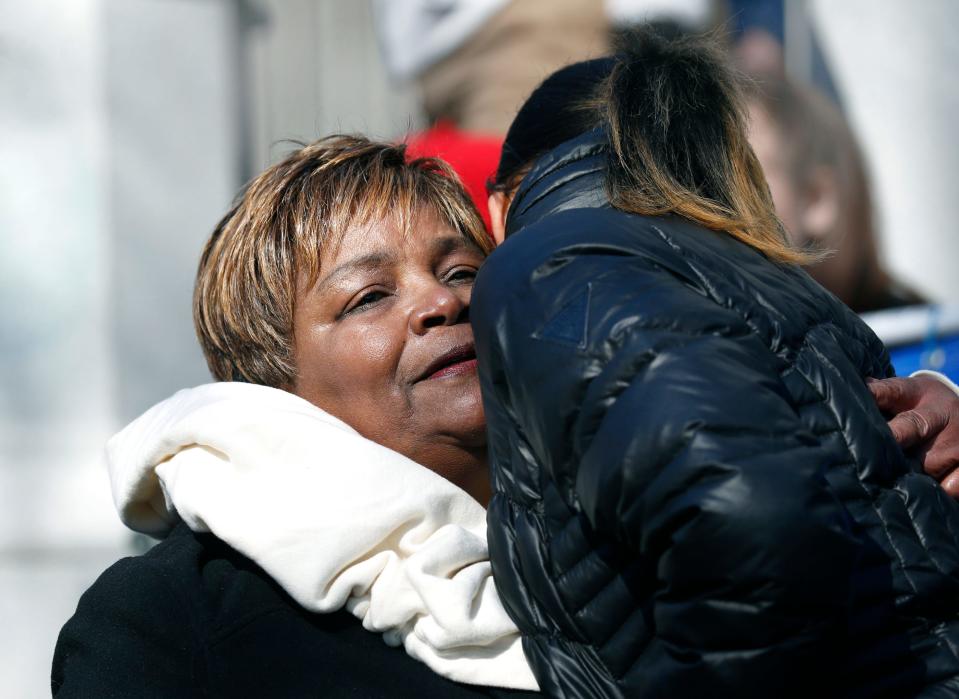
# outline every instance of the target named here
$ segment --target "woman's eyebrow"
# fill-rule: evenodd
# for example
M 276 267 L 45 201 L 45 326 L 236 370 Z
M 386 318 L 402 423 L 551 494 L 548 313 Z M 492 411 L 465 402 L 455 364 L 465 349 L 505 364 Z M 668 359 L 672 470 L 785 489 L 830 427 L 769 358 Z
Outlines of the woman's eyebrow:
M 447 236 L 439 238 L 432 242 L 431 246 L 432 252 L 435 256 L 439 257 L 463 250 L 470 250 L 474 249 L 479 250 L 479 246 L 473 242 L 462 236 Z
M 315 293 L 321 293 L 328 287 L 333 285 L 338 279 L 360 271 L 369 271 L 395 264 L 395 259 L 392 255 L 381 253 L 371 253 L 347 261 L 339 265 L 317 284 L 315 288 Z

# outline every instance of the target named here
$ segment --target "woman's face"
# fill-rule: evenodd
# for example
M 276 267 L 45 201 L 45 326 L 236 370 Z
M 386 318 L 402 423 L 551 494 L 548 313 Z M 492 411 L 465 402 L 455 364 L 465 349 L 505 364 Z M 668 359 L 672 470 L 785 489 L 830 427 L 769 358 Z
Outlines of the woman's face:
M 353 426 L 362 435 L 403 454 L 453 482 L 485 504 L 489 497 L 485 428 L 471 327 L 468 314 L 473 281 L 485 255 L 476 245 L 444 223 L 429 209 L 419 211 L 408 233 L 388 220 L 348 231 L 339 244 L 321 254 L 321 272 L 314 286 L 298 290 L 295 307 L 293 352 L 297 375 L 290 390 Z

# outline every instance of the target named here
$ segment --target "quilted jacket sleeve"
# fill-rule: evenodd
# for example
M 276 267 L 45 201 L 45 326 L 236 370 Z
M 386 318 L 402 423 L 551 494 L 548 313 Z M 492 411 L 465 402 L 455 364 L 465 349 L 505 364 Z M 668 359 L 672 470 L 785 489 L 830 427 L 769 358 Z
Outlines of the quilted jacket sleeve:
M 843 510 L 827 490 L 823 474 L 829 465 L 815 436 L 803 427 L 779 377 L 784 366 L 736 309 L 720 308 L 678 267 L 603 246 L 578 245 L 543 254 L 527 244 L 535 231 L 524 242 L 503 250 L 482 273 L 474 295 L 473 314 L 494 456 L 493 470 L 498 489 L 514 501 L 553 486 L 604 540 L 612 540 L 642 564 L 645 578 L 635 583 L 636 604 L 647 609 L 648 637 L 626 671 L 651 696 L 786 696 L 829 676 L 844 629 L 854 547 Z M 504 462 L 495 442 L 519 439 L 527 463 Z M 497 577 L 522 569 L 523 561 L 498 566 Z M 560 599 L 569 576 L 554 572 Z

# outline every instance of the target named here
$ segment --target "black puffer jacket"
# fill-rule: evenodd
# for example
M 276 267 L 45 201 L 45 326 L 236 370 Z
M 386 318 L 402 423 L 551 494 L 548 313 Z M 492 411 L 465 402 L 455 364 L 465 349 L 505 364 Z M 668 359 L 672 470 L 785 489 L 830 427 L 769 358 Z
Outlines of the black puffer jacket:
M 525 635 L 525 649 L 546 694 L 569 698 L 606 697 L 959 696 L 959 506 L 903 457 L 862 379 L 892 375 L 885 349 L 862 322 L 799 269 L 776 265 L 742 243 L 675 218 L 647 218 L 611 209 L 603 191 L 604 139 L 596 132 L 565 144 L 536 164 L 511 206 L 508 241 L 489 258 L 475 286 L 472 309 L 489 430 L 495 494 L 488 514 L 493 570 L 507 607 Z

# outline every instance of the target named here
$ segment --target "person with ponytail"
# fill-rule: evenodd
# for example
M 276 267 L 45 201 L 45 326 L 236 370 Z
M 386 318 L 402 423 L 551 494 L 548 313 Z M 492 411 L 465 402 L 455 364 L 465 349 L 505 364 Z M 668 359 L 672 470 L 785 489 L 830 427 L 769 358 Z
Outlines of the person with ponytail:
M 630 37 L 615 56 L 572 65 L 553 74 L 528 98 L 509 130 L 489 201 L 497 247 L 478 274 L 471 309 L 488 435 L 493 493 L 487 514 L 492 569 L 504 605 L 524 636 L 524 648 L 543 693 L 557 697 L 634 697 L 955 696 L 959 680 L 959 506 L 911 454 L 904 453 L 869 390 L 894 375 L 885 347 L 855 315 L 799 268 L 813 253 L 791 247 L 776 215 L 763 173 L 750 146 L 738 79 L 707 38 L 666 40 L 647 31 Z M 916 377 L 927 392 L 956 403 L 950 387 L 932 377 Z

